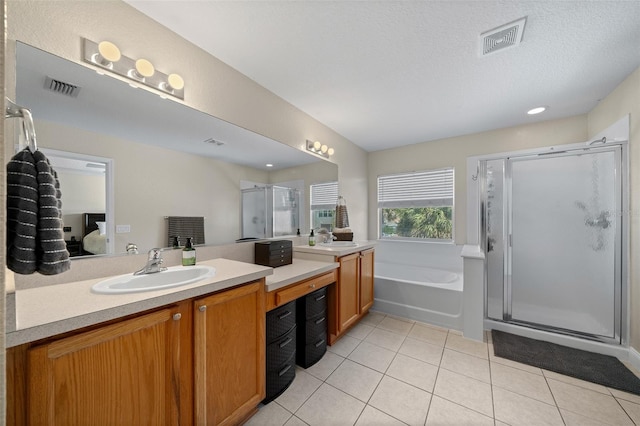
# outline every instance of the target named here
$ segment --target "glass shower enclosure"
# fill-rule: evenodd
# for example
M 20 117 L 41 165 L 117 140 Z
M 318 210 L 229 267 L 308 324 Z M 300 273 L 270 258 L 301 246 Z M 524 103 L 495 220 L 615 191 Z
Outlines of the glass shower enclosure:
M 293 188 L 271 185 L 242 189 L 242 238 L 268 238 L 289 235 L 295 235 L 299 227 L 299 191 Z
M 620 345 L 623 314 L 622 267 L 623 263 L 622 224 L 623 197 L 622 178 L 622 149 L 620 145 L 608 146 L 486 160 L 481 165 L 484 178 L 483 203 L 483 223 L 486 260 L 486 314 L 488 318 Z

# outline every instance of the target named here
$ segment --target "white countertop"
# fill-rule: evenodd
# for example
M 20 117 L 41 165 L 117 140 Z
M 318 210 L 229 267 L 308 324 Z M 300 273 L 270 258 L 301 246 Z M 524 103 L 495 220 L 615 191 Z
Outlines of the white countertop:
M 197 263 L 214 267 L 217 273 L 214 277 L 195 283 L 167 289 L 125 294 L 98 294 L 91 292 L 91 287 L 104 278 L 53 285 L 16 291 L 16 330 L 6 334 L 6 346 L 10 347 L 118 318 L 195 297 L 218 291 L 272 275 L 274 268 L 220 258 Z
M 326 244 L 324 243 L 317 244 L 313 246 L 306 245 L 294 246 L 293 249 L 294 253 L 296 252 L 305 253 L 327 255 L 339 257 L 354 253 L 366 249 L 372 248 L 376 245 L 375 241 L 354 241 L 354 246 L 347 246 L 339 245 L 340 242 Z
M 333 262 L 324 262 L 294 258 L 292 264 L 275 268 L 272 275 L 266 277 L 266 291 L 270 292 L 302 280 L 331 271 L 339 267 L 339 263 Z
M 16 291 L 16 330 L 6 334 L 6 346 L 11 347 L 133 314 L 188 299 L 219 291 L 238 285 L 266 277 L 266 291 L 273 291 L 302 280 L 331 271 L 339 267 L 339 263 L 297 259 L 293 259 L 293 264 L 274 268 L 220 258 L 198 262 L 198 265 L 206 265 L 216 268 L 216 276 L 195 283 L 167 289 L 123 294 L 98 294 L 91 291 L 91 286 L 109 277 L 20 290 Z

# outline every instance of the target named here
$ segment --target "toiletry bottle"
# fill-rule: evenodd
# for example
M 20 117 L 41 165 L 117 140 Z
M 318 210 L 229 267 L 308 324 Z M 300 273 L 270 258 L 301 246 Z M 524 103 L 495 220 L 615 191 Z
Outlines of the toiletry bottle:
M 297 234 L 297 236 L 301 236 L 300 230 L 298 227 L 297 232 L 296 236 Z
M 315 238 L 313 229 L 312 228 L 309 237 L 309 246 L 315 246 Z
M 179 248 L 180 246 L 180 237 L 178 236 L 174 236 L 173 239 L 173 248 Z
M 191 266 L 196 264 L 196 251 L 192 244 L 192 238 L 188 237 L 184 248 L 182 252 L 182 266 Z

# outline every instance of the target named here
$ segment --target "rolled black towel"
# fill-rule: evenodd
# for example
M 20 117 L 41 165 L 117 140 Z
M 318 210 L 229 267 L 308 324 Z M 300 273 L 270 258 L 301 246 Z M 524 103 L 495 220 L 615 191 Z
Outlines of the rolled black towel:
M 39 202 L 38 213 L 38 220 L 36 244 L 37 270 L 44 275 L 53 275 L 67 271 L 70 267 L 69 255 L 64 238 L 61 210 L 59 183 L 53 170 L 46 156 L 37 150 L 33 155 L 36 164 Z
M 38 194 L 37 173 L 34 158 L 28 148 L 16 154 L 7 164 L 7 197 L 6 201 L 7 213 L 6 225 L 7 229 L 6 244 L 7 252 L 6 259 L 7 267 L 18 274 L 30 274 L 35 272 L 37 268 L 36 243 L 38 207 Z

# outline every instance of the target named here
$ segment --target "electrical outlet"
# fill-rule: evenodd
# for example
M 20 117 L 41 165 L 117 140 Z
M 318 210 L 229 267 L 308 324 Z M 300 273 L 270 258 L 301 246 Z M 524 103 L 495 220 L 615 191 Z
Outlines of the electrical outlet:
M 64 226 L 63 228 L 63 232 L 72 232 L 72 227 L 70 226 Z
M 117 225 L 116 228 L 116 233 L 128 233 L 132 230 L 131 229 L 130 225 Z

